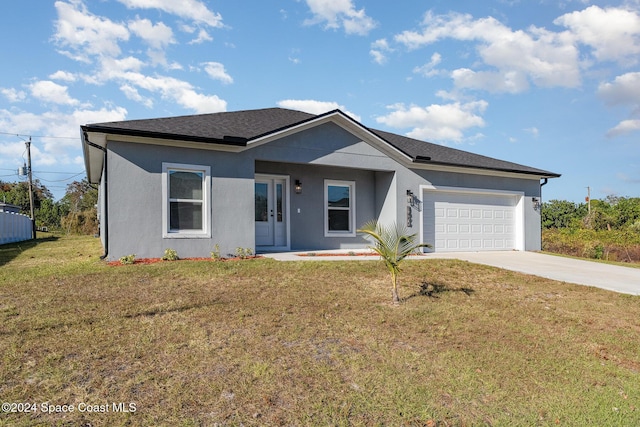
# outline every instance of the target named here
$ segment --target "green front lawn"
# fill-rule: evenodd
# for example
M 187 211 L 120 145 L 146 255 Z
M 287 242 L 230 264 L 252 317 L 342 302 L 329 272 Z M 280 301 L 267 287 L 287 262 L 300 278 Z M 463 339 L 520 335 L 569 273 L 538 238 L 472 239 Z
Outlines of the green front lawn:
M 111 267 L 97 259 L 102 252 L 97 238 L 63 237 L 0 247 L 0 401 L 16 403 L 21 410 L 37 408 L 29 413 L 0 413 L 1 426 L 70 426 L 355 425 L 430 426 L 513 425 L 640 426 L 640 298 L 451 260 L 408 260 L 399 278 L 401 305 L 392 306 L 389 275 L 378 261 L 351 261 L 279 262 L 267 259 L 232 261 L 182 261 Z

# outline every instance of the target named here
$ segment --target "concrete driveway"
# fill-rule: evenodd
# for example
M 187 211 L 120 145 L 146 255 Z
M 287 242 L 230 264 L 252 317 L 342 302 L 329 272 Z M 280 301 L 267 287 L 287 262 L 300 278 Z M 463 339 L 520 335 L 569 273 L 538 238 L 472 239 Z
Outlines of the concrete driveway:
M 479 252 L 427 254 L 426 258 L 460 259 L 475 263 L 488 265 L 565 282 L 596 287 L 621 293 L 636 295 L 640 295 L 640 269 L 562 257 L 532 252 L 512 251 L 500 251 L 496 252 Z
M 512 251 L 492 251 L 485 252 L 431 253 L 409 259 L 418 261 L 424 259 L 432 259 L 436 258 L 465 260 L 474 263 L 482 264 L 565 282 L 596 287 L 625 294 L 640 295 L 640 268 L 633 268 L 543 254 L 534 252 Z M 348 256 L 344 250 L 335 251 L 317 251 L 317 255 L 343 255 L 341 256 L 300 256 L 311 252 L 296 252 L 263 254 L 264 256 L 283 261 L 298 261 L 379 260 L 377 256 Z M 366 251 L 357 250 L 358 253 Z

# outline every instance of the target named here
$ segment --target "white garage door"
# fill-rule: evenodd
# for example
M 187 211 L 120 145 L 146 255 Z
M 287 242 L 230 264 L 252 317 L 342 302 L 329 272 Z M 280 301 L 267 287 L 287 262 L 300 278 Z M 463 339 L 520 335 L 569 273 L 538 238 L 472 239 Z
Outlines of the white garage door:
M 430 251 L 442 252 L 471 251 L 509 250 L 515 249 L 516 243 L 516 196 L 512 195 L 475 193 L 441 192 L 425 191 L 423 199 L 423 224 L 424 242 L 429 243 L 434 247 Z

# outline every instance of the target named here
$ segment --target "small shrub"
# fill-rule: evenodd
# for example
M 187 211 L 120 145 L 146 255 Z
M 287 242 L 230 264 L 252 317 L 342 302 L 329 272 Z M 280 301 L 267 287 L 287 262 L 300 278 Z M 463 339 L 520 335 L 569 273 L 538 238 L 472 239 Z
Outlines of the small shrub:
M 604 246 L 600 243 L 598 243 L 594 248 L 593 258 L 598 259 L 603 259 L 605 250 Z
M 213 251 L 211 251 L 211 258 L 215 260 L 220 260 L 221 258 L 219 245 L 217 244 L 216 244 Z
M 241 259 L 245 259 L 250 257 L 253 256 L 253 250 L 250 248 L 244 248 L 238 247 L 235 252 L 235 256 Z
M 179 258 L 176 250 L 168 248 L 164 251 L 164 255 L 161 260 L 170 261 L 174 261 L 179 260 Z
M 135 254 L 132 254 L 121 257 L 119 260 L 122 265 L 130 265 L 135 263 L 135 259 L 136 255 Z

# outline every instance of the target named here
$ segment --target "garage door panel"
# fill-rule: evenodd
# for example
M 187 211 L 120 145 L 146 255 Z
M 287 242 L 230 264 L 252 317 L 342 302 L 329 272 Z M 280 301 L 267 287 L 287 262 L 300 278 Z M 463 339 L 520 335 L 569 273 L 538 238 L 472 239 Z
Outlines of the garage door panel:
M 515 211 L 516 197 L 511 195 L 504 195 L 465 193 L 425 192 L 424 199 L 423 221 L 424 227 L 424 241 L 433 244 L 436 252 L 453 251 L 510 250 L 515 248 Z

